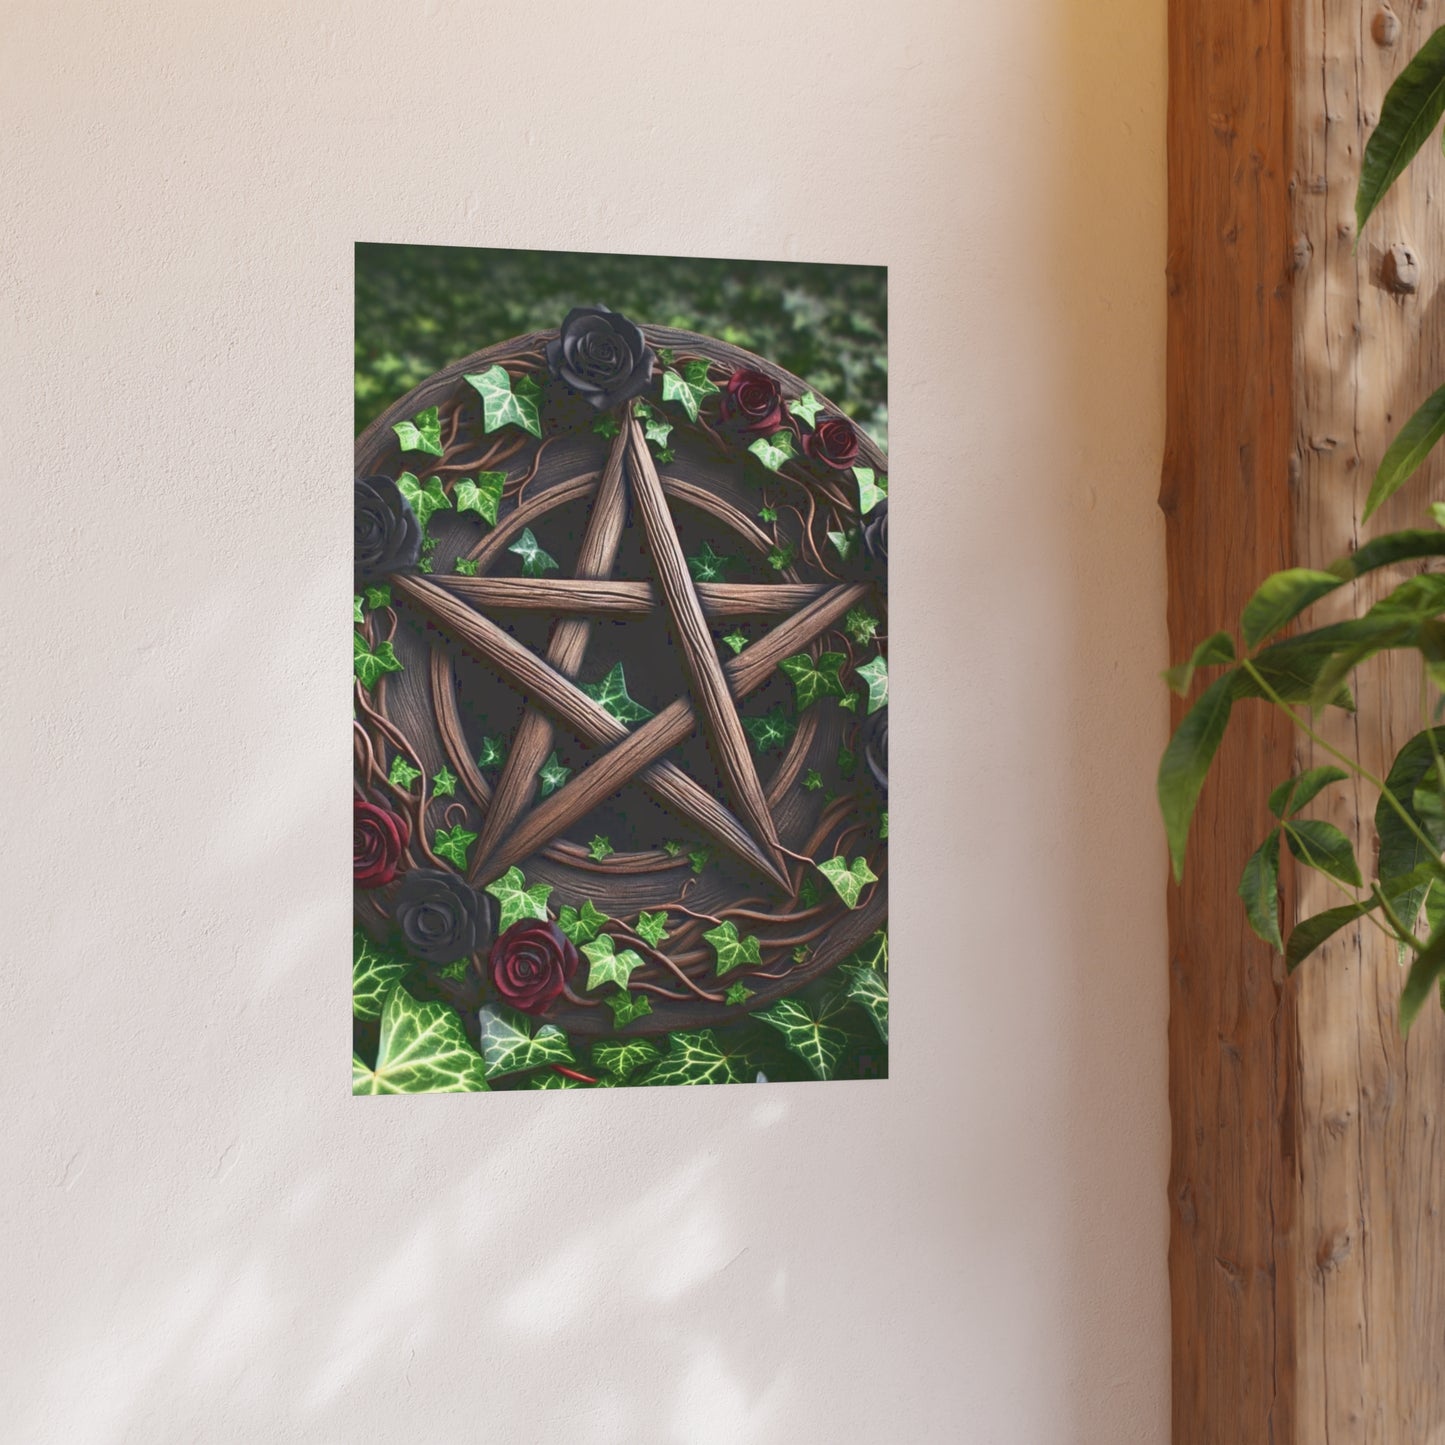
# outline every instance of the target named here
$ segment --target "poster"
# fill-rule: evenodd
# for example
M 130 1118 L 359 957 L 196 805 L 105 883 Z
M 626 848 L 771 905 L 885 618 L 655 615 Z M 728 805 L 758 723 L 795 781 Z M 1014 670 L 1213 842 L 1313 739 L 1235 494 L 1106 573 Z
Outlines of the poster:
M 875 267 L 365 245 L 356 254 L 353 1091 L 370 1094 L 879 1079 L 888 1076 L 888 739 L 886 271 Z

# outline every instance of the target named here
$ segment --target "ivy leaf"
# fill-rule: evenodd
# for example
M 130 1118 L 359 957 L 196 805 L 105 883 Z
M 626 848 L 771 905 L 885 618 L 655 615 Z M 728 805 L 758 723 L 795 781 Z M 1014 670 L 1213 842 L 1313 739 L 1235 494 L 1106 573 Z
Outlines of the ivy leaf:
M 432 850 L 439 856 L 451 862 L 460 870 L 465 870 L 467 863 L 467 849 L 476 841 L 478 834 L 466 831 L 460 823 L 450 830 L 437 828 Z
M 444 765 L 432 778 L 432 789 L 434 796 L 439 797 L 455 796 L 457 777 Z
M 702 360 L 686 363 L 679 372 L 670 368 L 664 371 L 662 379 L 662 397 L 664 401 L 676 401 L 681 405 L 690 422 L 697 422 L 701 401 L 707 396 L 718 393 L 719 389 L 708 377 L 708 363 Z
M 691 864 L 691 871 L 695 874 L 701 874 L 713 855 L 710 847 L 702 846 L 689 852 L 688 856 Z
M 518 540 L 506 549 L 522 558 L 524 576 L 534 578 L 541 577 L 547 570 L 558 570 L 558 565 L 554 558 L 541 548 L 530 528 L 524 528 Z
M 823 787 L 823 780 L 818 770 L 809 768 L 800 783 L 801 787 L 809 791 L 817 791 Z
M 546 798 L 563 786 L 573 770 L 562 764 L 555 748 L 540 770 L 539 774 L 540 784 L 540 798 Z
M 381 1017 L 384 1003 L 392 987 L 411 966 L 409 958 L 380 947 L 359 927 L 353 931 L 353 1013 L 357 1018 L 372 1019 Z
M 488 1087 L 485 1063 L 467 1040 L 456 1011 L 442 1003 L 419 1003 L 399 983 L 392 987 L 383 1006 L 377 1064 L 374 1071 L 353 1055 L 353 1094 L 365 1095 L 487 1091 Z
M 603 437 L 609 439 L 614 438 L 620 434 L 620 425 L 614 416 L 609 413 L 604 413 L 594 421 L 592 430 Z
M 650 412 L 643 419 L 643 427 L 645 436 L 648 441 L 656 444 L 659 449 L 666 449 L 669 437 L 674 428 L 662 415 L 655 412 Z
M 721 582 L 724 578 L 725 569 L 733 562 L 731 557 L 716 553 L 710 542 L 705 541 L 699 554 L 687 558 L 687 562 L 694 579 L 700 582 Z
M 390 782 L 394 785 L 408 791 L 416 780 L 422 776 L 422 771 L 410 765 L 399 753 L 393 759 L 388 777 Z
M 804 908 L 812 908 L 818 903 L 820 894 L 817 883 L 811 875 L 805 875 L 802 881 L 799 892 L 799 899 Z
M 367 608 L 375 610 L 392 605 L 391 589 L 389 585 L 373 585 L 364 586 L 363 594 Z
M 725 1003 L 730 1006 L 739 1006 L 745 1003 L 748 998 L 754 996 L 755 991 L 748 988 L 739 981 L 726 989 Z
M 479 563 L 477 559 L 459 557 L 454 564 L 454 570 L 456 574 L 465 576 L 474 577 L 478 575 Z
M 652 717 L 653 713 L 630 697 L 627 689 L 623 664 L 619 661 L 599 683 L 583 685 L 581 690 L 604 707 L 606 711 L 618 721 L 624 723 L 639 723 Z
M 609 1075 L 620 1083 L 625 1083 L 633 1076 L 656 1061 L 660 1056 L 660 1051 L 656 1045 L 644 1039 L 612 1041 L 594 1044 L 591 1049 L 591 1056 L 594 1066 Z
M 880 652 L 871 662 L 856 669 L 857 676 L 867 684 L 868 692 L 868 700 L 867 713 L 871 716 L 887 704 L 889 695 L 887 660 Z
M 488 1079 L 558 1063 L 572 1066 L 576 1061 L 564 1032 L 556 1024 L 540 1024 L 533 1033 L 532 1021 L 525 1014 L 497 1005 L 487 1005 L 480 1010 L 481 1034 L 481 1050 Z
M 869 868 L 865 858 L 856 857 L 850 867 L 844 856 L 840 855 L 817 865 L 820 872 L 826 877 L 840 897 L 850 909 L 856 908 L 863 889 L 868 884 L 878 881 L 876 876 Z
M 431 516 L 438 511 L 452 509 L 451 500 L 447 497 L 439 477 L 432 476 L 423 486 L 411 472 L 403 472 L 397 479 L 397 488 L 411 504 L 421 528 L 425 531 Z
M 673 840 L 667 840 L 662 846 L 664 851 L 671 857 L 675 858 L 680 856 L 683 851 L 683 843 Z
M 798 998 L 786 998 L 765 1009 L 755 1012 L 753 1017 L 770 1025 L 781 1033 L 787 1048 L 804 1060 L 817 1078 L 825 1081 L 833 1078 L 847 1045 L 847 1036 L 843 1031 L 827 1025 Z
M 766 523 L 775 523 L 778 518 L 778 513 L 776 509 L 770 506 L 765 506 L 757 512 L 758 519 Z
M 485 735 L 482 740 L 478 758 L 478 765 L 480 769 L 498 768 L 504 763 L 506 755 L 506 748 L 502 739 Z
M 354 625 L 359 627 L 363 625 L 364 621 L 362 610 L 362 596 L 359 594 L 354 594 Z
M 769 470 L 776 472 L 795 455 L 792 432 L 787 429 L 781 429 L 768 438 L 758 437 L 747 449 Z
M 431 574 L 434 570 L 434 562 L 429 558 L 422 558 L 418 564 L 418 571 L 424 574 Z
M 664 465 L 672 463 L 675 459 L 675 451 L 670 447 L 662 447 L 656 450 L 656 461 Z
M 796 721 L 787 715 L 781 704 L 776 704 L 767 713 L 757 717 L 745 717 L 741 719 L 742 725 L 751 738 L 756 749 L 761 753 L 782 748 L 792 736 L 796 729 Z
M 810 949 L 805 945 L 798 945 L 793 948 L 791 956 L 795 963 L 802 963 L 808 956 Z
M 889 838 L 889 815 L 887 810 L 883 810 L 881 814 L 880 833 L 880 838 L 886 840 Z
M 600 934 L 608 916 L 599 911 L 588 898 L 583 903 L 580 910 L 570 905 L 561 908 L 558 919 L 558 927 L 578 947 L 590 942 Z
M 784 542 L 770 550 L 766 558 L 768 565 L 777 571 L 781 572 L 789 566 L 795 557 L 795 548 L 791 542 Z
M 439 409 L 434 406 L 417 414 L 413 419 L 394 424 L 392 428 L 397 435 L 402 451 L 419 451 L 440 457 L 444 454 L 440 439 Z
M 468 511 L 476 512 L 491 526 L 495 527 L 498 520 L 498 511 L 507 478 L 505 472 L 480 472 L 475 480 L 464 478 L 457 480 L 454 491 L 457 514 Z
M 747 646 L 748 640 L 744 634 L 735 628 L 732 632 L 724 635 L 721 640 L 728 646 L 735 655 L 739 653 Z
M 747 1081 L 746 1062 L 740 1053 L 729 1053 L 720 1046 L 712 1030 L 670 1034 L 668 1052 L 639 1082 L 648 1085 L 708 1085 L 741 1083 Z
M 853 470 L 858 489 L 860 508 L 860 513 L 865 516 L 882 500 L 887 497 L 887 478 L 876 479 L 874 470 L 866 467 L 854 466 Z
M 605 1001 L 614 1014 L 614 1026 L 620 1030 L 637 1019 L 650 1014 L 652 1010 L 650 1001 L 645 994 L 632 995 L 622 990 L 606 997 Z
M 390 642 L 381 642 L 374 652 L 368 647 L 362 633 L 354 633 L 354 669 L 356 677 L 366 689 L 371 690 L 382 675 L 403 671 L 401 662 L 397 659 Z
M 858 528 L 849 528 L 844 531 L 827 531 L 827 537 L 837 551 L 841 560 L 846 561 L 852 557 L 857 547 L 860 534 Z
M 652 913 L 645 911 L 639 913 L 635 927 L 636 934 L 656 949 L 669 935 L 666 926 L 667 914 L 666 909 Z
M 590 857 L 595 861 L 602 862 L 616 850 L 611 845 L 609 839 L 599 834 L 594 836 L 588 847 Z
M 856 606 L 848 610 L 844 620 L 845 629 L 855 642 L 865 646 L 872 642 L 879 626 L 879 620 L 861 606 Z
M 536 1074 L 527 1082 L 526 1087 L 535 1090 L 580 1089 L 586 1087 L 579 1081 L 553 1071 Z
M 857 754 L 844 745 L 840 745 L 835 761 L 842 775 L 845 779 L 853 776 L 857 763 Z
M 872 1020 L 883 1043 L 888 1044 L 888 989 L 885 977 L 874 969 L 861 965 L 841 964 L 838 971 L 847 979 L 846 996 L 866 1011 Z
M 1269 794 L 1268 805 L 1275 817 L 1283 819 L 1303 809 L 1327 786 L 1333 782 L 1346 780 L 1348 776 L 1344 771 L 1331 765 L 1309 769 L 1279 785 Z
M 844 961 L 850 964 L 858 964 L 886 974 L 889 964 L 888 934 L 885 928 L 875 933 L 857 950 Z
M 604 933 L 581 948 L 590 964 L 587 988 L 591 991 L 609 983 L 615 984 L 626 991 L 631 972 L 645 964 L 643 958 L 631 948 L 617 952 L 612 935 Z
M 859 704 L 861 695 L 856 692 L 849 692 L 846 696 L 840 699 L 837 704 L 840 709 L 851 712 L 856 712 Z
M 672 348 L 666 347 L 657 348 L 657 356 L 664 366 L 669 366 L 673 364 L 675 360 L 675 352 Z
M 803 420 L 810 427 L 816 426 L 816 415 L 824 409 L 823 403 L 817 400 L 811 391 L 807 391 L 799 398 L 788 403 L 788 409 L 791 414 Z
M 793 681 L 796 693 L 796 708 L 800 713 L 823 696 L 843 697 L 845 693 L 840 671 L 847 661 L 846 654 L 835 652 L 823 652 L 816 662 L 805 652 L 783 659 L 778 668 Z
M 546 920 L 547 916 L 547 901 L 553 886 L 546 884 L 537 884 L 528 889 L 523 871 L 514 864 L 502 877 L 487 885 L 484 890 L 493 896 L 500 905 L 499 932 L 504 931 L 514 923 L 522 919 Z
M 538 403 L 540 388 L 528 377 L 521 378 L 515 385 L 506 369 L 497 363 L 481 374 L 467 374 L 464 379 L 480 393 L 483 406 L 485 433 L 491 433 L 508 424 L 514 424 L 540 439 L 541 433 Z
M 703 933 L 702 937 L 713 947 L 716 957 L 716 972 L 719 977 L 739 966 L 757 966 L 761 964 L 760 941 L 756 936 L 750 934 L 740 939 L 735 923 L 730 919 Z
M 1278 918 L 1278 873 L 1280 853 L 1280 835 L 1277 829 L 1272 831 L 1246 863 L 1238 890 L 1239 895 L 1244 902 L 1248 923 L 1257 936 L 1280 952 L 1284 949 Z

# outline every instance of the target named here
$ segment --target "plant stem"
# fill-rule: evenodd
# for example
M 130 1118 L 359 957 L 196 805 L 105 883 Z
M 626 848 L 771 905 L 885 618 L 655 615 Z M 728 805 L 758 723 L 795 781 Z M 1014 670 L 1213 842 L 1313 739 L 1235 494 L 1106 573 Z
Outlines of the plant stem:
M 1376 899 L 1395 931 L 1398 941 L 1413 949 L 1418 954 L 1425 946 L 1402 921 L 1378 884 L 1371 885 L 1371 893 Z

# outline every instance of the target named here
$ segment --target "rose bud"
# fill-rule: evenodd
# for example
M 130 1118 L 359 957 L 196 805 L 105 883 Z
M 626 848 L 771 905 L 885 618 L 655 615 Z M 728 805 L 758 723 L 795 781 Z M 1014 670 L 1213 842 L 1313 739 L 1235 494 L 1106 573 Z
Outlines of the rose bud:
M 546 356 L 551 373 L 601 412 L 643 393 L 652 379 L 655 357 L 638 326 L 622 315 L 600 306 L 575 308 L 567 314 L 557 338 L 547 343 Z
M 407 949 L 422 961 L 446 965 L 486 947 L 491 937 L 490 901 L 452 872 L 434 869 L 412 869 L 404 875 L 394 914 Z
M 784 425 L 783 401 L 779 387 L 772 378 L 761 372 L 745 368 L 734 372 L 728 380 L 721 399 L 721 408 L 724 419 L 738 422 L 746 431 L 771 432 Z
M 865 720 L 863 731 L 863 756 L 870 773 L 886 800 L 888 792 L 888 711 L 885 707 Z
M 492 981 L 502 1001 L 523 1012 L 538 1013 L 559 997 L 580 963 L 577 948 L 554 923 L 545 920 L 523 919 L 513 924 L 492 945 L 489 958 Z
M 887 565 L 887 540 L 888 502 L 885 498 L 878 502 L 863 522 L 861 530 L 861 542 L 864 555 L 871 560 Z
M 357 582 L 371 581 L 392 573 L 414 569 L 419 562 L 422 541 L 421 530 L 411 505 L 390 477 L 377 475 L 355 480 L 354 489 L 354 569 Z
M 354 803 L 353 849 L 354 853 L 354 884 L 367 889 L 385 886 L 395 878 L 403 852 L 409 840 L 409 824 L 404 817 L 385 808 L 357 799 Z
M 857 434 L 851 423 L 840 417 L 829 417 L 819 422 L 815 430 L 803 436 L 803 450 L 814 460 L 836 470 L 846 470 L 855 464 L 859 451 L 859 442 Z

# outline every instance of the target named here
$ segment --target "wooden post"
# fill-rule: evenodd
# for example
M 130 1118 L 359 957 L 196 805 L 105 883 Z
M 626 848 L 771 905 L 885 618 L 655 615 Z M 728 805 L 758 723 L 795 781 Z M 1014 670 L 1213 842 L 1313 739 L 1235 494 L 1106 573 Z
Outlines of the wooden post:
M 1279 961 L 1247 931 L 1235 889 L 1243 862 L 1265 833 L 1267 790 L 1314 758 L 1283 720 L 1255 703 L 1240 707 L 1195 822 L 1185 885 L 1170 892 L 1171 1267 L 1175 1445 L 1441 1445 L 1445 1440 L 1445 1158 L 1445 1019 L 1428 1007 L 1406 1047 L 1395 1022 L 1401 975 L 1392 949 L 1374 934 L 1345 933 L 1286 982 Z M 1425 524 L 1426 501 L 1441 498 L 1445 464 L 1436 458 L 1364 532 L 1358 522 L 1370 479 L 1393 432 L 1445 375 L 1437 286 L 1445 271 L 1445 163 L 1431 142 L 1355 246 L 1353 202 L 1362 148 L 1390 81 L 1442 16 L 1418 5 L 1336 0 L 1170 0 L 1168 433 L 1160 503 L 1167 517 L 1170 637 L 1175 658 L 1216 627 L 1234 625 L 1245 598 L 1271 569 L 1327 563 L 1379 528 Z M 1361 671 L 1359 723 L 1333 718 L 1336 740 L 1377 768 L 1421 725 L 1419 678 L 1404 659 L 1388 659 Z M 1365 789 L 1335 788 L 1317 809 L 1351 834 L 1368 868 L 1375 798 Z M 1336 901 L 1315 874 L 1289 880 L 1286 911 L 1298 917 Z

